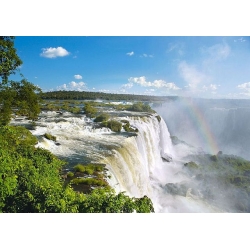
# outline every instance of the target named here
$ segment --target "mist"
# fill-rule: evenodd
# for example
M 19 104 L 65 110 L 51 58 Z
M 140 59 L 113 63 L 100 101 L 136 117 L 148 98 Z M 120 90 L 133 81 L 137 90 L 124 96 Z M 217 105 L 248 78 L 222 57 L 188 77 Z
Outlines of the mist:
M 212 154 L 217 154 L 219 150 L 226 154 L 233 154 L 244 158 L 250 161 L 249 147 L 250 149 L 250 100 L 231 100 L 225 99 L 221 100 L 211 99 L 198 99 L 178 98 L 178 99 L 165 103 L 160 106 L 154 107 L 157 113 L 161 115 L 164 119 L 172 136 L 176 136 L 181 140 L 196 147 L 198 147 L 205 152 Z

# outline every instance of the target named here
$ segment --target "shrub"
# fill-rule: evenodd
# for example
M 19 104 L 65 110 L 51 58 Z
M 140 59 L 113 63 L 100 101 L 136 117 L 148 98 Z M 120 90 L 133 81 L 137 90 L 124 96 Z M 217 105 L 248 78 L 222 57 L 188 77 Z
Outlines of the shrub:
M 81 164 L 77 164 L 74 168 L 75 171 L 77 172 L 84 173 L 89 175 L 93 175 L 95 171 L 99 171 L 99 172 L 104 170 L 104 166 L 98 164 L 94 164 L 90 163 L 91 164 L 83 165 Z
M 77 164 L 74 168 L 75 171 L 78 172 L 82 172 L 82 174 L 85 170 L 85 166 L 81 165 L 82 164 Z
M 74 178 L 71 182 L 71 184 L 76 185 L 83 184 L 87 185 L 100 186 L 107 186 L 107 183 L 103 180 L 101 180 L 93 178 Z
M 137 103 L 136 103 L 131 106 L 129 106 L 131 107 L 127 109 L 130 111 L 143 112 L 145 112 L 155 113 L 155 111 L 151 109 L 151 107 L 147 104 L 141 103 L 143 102 L 139 102 Z
M 109 114 L 105 113 L 104 113 L 102 114 L 101 114 L 95 118 L 94 122 L 102 122 L 106 121 L 110 118 Z
M 184 166 L 189 168 L 192 169 L 198 169 L 199 167 L 195 162 L 191 161 L 192 162 L 185 163 Z
M 123 126 L 124 130 L 127 132 L 138 132 L 138 129 L 134 129 L 130 127 L 130 124 L 127 120 L 126 122 Z
M 67 177 L 72 178 L 74 175 L 74 173 L 72 172 L 68 172 L 67 175 Z
M 79 114 L 81 111 L 82 110 L 78 107 L 73 107 L 69 109 L 69 111 L 75 114 Z
M 217 161 L 218 159 L 217 155 L 213 155 L 209 157 L 211 158 L 210 159 L 213 161 Z
M 83 107 L 84 113 L 85 113 L 87 117 L 93 118 L 96 114 L 97 113 L 97 109 L 89 104 L 90 103 L 84 103 L 84 109 Z
M 43 136 L 47 139 L 49 140 L 56 141 L 56 136 L 50 135 L 52 134 L 45 133 Z
M 106 121 L 102 123 L 102 126 L 110 128 L 113 132 L 120 132 L 122 127 L 122 123 L 118 121 L 114 120 L 109 120 L 111 121 Z

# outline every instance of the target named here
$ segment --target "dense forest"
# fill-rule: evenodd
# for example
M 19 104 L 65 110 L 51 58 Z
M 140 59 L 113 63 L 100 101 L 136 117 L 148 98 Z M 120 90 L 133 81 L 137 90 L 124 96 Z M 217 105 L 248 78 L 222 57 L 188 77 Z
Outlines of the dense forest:
M 10 126 L 9 124 L 13 115 L 21 115 L 34 122 L 36 121 L 41 110 L 43 96 L 41 89 L 25 79 L 19 70 L 22 61 L 18 56 L 14 44 L 15 37 L 2 36 L 0 39 L 0 212 L 9 213 L 34 213 L 43 212 L 50 213 L 54 212 L 59 213 L 74 213 L 78 212 L 93 213 L 121 213 L 138 212 L 145 213 L 154 212 L 153 204 L 149 198 L 145 196 L 141 198 L 132 198 L 128 196 L 123 192 L 116 194 L 115 191 L 102 180 L 95 179 L 91 179 L 89 184 L 93 184 L 96 188 L 90 192 L 76 191 L 73 187 L 78 184 L 75 176 L 86 173 L 95 173 L 98 177 L 103 170 L 100 166 L 89 165 L 85 166 L 79 165 L 75 167 L 75 172 L 67 173 L 66 178 L 62 176 L 62 172 L 65 162 L 59 159 L 50 152 L 40 148 L 36 148 L 37 138 L 31 134 L 31 132 L 25 128 L 20 126 Z M 21 80 L 16 82 L 8 79 L 10 75 L 19 73 Z M 46 134 L 45 136 L 52 140 L 56 140 L 53 136 Z M 63 99 L 63 95 L 57 97 Z M 72 96 L 67 97 L 75 99 Z
M 40 95 L 42 99 L 48 99 L 69 100 L 95 100 L 97 99 L 115 101 L 136 101 L 151 102 L 174 100 L 178 97 L 174 96 L 154 96 L 142 95 L 124 94 L 120 94 L 104 93 L 100 92 L 74 91 L 51 91 L 53 92 L 49 92 L 41 93 L 41 95 Z

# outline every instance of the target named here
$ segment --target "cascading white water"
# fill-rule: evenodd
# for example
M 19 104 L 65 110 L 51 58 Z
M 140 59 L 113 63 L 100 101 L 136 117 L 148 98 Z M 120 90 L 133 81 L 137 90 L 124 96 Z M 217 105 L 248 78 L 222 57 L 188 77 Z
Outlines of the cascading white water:
M 195 181 L 183 172 L 184 159 L 186 155 L 199 152 L 194 148 L 192 148 L 185 144 L 173 145 L 170 136 L 167 125 L 163 119 L 155 115 L 127 113 L 128 117 L 115 117 L 121 121 L 125 119 L 129 122 L 131 126 L 138 129 L 138 133 L 127 133 L 123 131 L 120 133 L 115 133 L 107 128 L 100 128 L 90 119 L 83 115 L 77 116 L 68 113 L 60 114 L 53 112 L 42 113 L 35 129 L 31 132 L 39 138 L 39 142 L 38 146 L 48 149 L 57 156 L 65 158 L 73 166 L 77 163 L 81 163 L 89 161 L 106 164 L 111 174 L 111 178 L 107 180 L 116 191 L 124 191 L 129 195 L 135 197 L 141 197 L 146 195 L 153 201 L 155 212 L 204 212 L 219 211 L 213 207 L 206 203 L 203 199 L 192 194 L 193 183 Z M 182 195 L 176 195 L 169 192 L 170 185 L 183 185 L 187 187 Z M 49 133 L 57 137 L 57 143 L 44 138 L 44 133 Z M 16 124 L 27 123 L 24 119 L 12 123 Z
M 142 117 L 127 117 L 127 119 L 133 127 L 137 128 L 139 132 L 136 137 L 130 137 L 124 140 L 119 148 L 113 150 L 113 154 L 108 157 L 103 158 L 102 162 L 107 164 L 112 175 L 111 183 L 117 191 L 126 191 L 130 196 L 139 197 L 146 195 L 151 199 L 154 205 L 155 212 L 221 212 L 221 210 L 209 204 L 202 199 L 202 195 L 198 196 L 192 194 L 192 188 L 196 188 L 193 183 L 193 179 L 183 173 L 183 166 L 185 162 L 183 159 L 185 155 L 183 151 L 187 154 L 198 153 L 197 149 L 184 145 L 173 146 L 167 126 L 163 119 L 159 122 L 155 116 L 146 116 Z M 183 195 L 174 195 L 168 192 L 166 186 L 173 185 L 184 185 L 186 188 Z
M 167 177 L 169 176 L 163 174 L 166 172 L 168 167 L 173 170 L 174 164 L 166 162 L 171 160 L 175 155 L 170 135 L 164 120 L 158 121 L 155 116 L 146 116 L 142 117 L 126 117 L 132 127 L 138 128 L 138 135 L 134 137 L 130 137 L 125 140 L 120 148 L 113 150 L 113 154 L 111 156 L 103 158 L 103 163 L 107 164 L 114 179 L 113 184 L 117 182 L 115 187 L 117 191 L 126 191 L 130 196 L 139 197 L 146 195 L 151 198 L 157 210 L 159 201 L 156 195 L 155 186 L 164 185 Z

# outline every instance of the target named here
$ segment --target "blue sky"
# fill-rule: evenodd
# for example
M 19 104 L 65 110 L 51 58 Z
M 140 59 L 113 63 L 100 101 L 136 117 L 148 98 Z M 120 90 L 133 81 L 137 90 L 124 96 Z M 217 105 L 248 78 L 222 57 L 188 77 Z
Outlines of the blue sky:
M 15 46 L 19 56 L 22 60 L 21 73 L 31 82 L 39 86 L 43 91 L 64 90 L 97 91 L 112 93 L 122 93 L 156 95 L 172 95 L 211 98 L 250 98 L 250 37 L 242 36 L 15 36 Z M 17 75 L 12 79 L 18 79 Z

